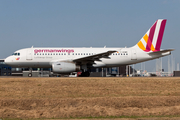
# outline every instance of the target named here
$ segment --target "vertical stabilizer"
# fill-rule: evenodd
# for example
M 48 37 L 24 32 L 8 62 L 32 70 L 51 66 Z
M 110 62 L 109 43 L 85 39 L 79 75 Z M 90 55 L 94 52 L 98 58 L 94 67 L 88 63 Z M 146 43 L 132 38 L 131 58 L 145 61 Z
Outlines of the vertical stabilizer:
M 160 51 L 161 44 L 162 40 L 165 27 L 166 23 L 166 19 L 158 19 L 146 33 L 137 44 L 136 46 L 137 46 L 141 49 L 146 52 L 151 52 L 149 51 L 155 52 Z

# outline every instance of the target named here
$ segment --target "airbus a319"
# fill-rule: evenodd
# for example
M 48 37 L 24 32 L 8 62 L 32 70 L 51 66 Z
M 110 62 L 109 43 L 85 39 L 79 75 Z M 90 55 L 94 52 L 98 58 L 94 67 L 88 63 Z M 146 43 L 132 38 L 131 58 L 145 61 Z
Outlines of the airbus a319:
M 5 59 L 5 63 L 13 67 L 32 68 L 52 68 L 52 72 L 62 74 L 78 71 L 82 72 L 81 76 L 89 76 L 90 74 L 89 70 L 92 68 L 97 67 L 104 67 L 102 68 L 111 67 L 116 67 L 124 65 L 129 65 L 138 63 L 154 59 L 165 56 L 170 55 L 172 50 L 174 49 L 168 49 L 164 50 L 160 49 L 162 41 L 164 31 L 166 23 L 166 19 L 158 19 L 140 40 L 137 44 L 132 47 L 128 48 L 72 48 L 38 48 L 40 47 L 34 48 L 34 47 L 22 49 L 16 51 L 10 56 Z M 32 76 L 31 72 L 28 76 Z

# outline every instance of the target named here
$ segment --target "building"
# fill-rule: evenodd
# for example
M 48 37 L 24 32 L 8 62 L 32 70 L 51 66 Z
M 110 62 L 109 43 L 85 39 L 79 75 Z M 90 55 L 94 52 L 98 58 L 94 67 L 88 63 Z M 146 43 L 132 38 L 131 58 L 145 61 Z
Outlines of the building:
M 0 76 L 11 76 L 11 67 L 5 64 L 4 61 L 5 60 L 0 59 Z

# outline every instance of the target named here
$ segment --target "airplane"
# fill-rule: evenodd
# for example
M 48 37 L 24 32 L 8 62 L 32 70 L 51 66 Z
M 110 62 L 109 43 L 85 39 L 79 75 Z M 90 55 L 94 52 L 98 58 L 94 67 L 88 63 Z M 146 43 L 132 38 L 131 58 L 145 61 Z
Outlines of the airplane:
M 174 49 L 166 49 L 164 50 L 160 49 L 167 19 L 158 19 L 145 34 L 140 40 L 137 44 L 129 48 L 105 48 L 107 47 L 101 48 L 91 48 L 93 47 L 87 48 L 52 48 L 34 47 L 22 49 L 16 51 L 10 56 L 5 59 L 5 63 L 13 67 L 26 68 L 52 68 L 53 73 L 57 73 L 62 74 L 74 72 L 78 71 L 82 71 L 81 76 L 87 77 L 90 76 L 90 70 L 91 68 L 100 67 L 105 68 L 112 67 L 116 67 L 124 65 L 129 65 L 138 63 L 170 55 L 171 53 Z M 29 77 L 31 77 L 33 72 L 29 72 Z

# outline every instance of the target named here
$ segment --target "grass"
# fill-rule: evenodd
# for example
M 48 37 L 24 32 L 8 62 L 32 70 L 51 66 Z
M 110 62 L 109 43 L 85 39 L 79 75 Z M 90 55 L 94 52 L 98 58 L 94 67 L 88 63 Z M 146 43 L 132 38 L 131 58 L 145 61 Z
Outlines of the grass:
M 92 79 L 84 78 L 75 79 L 69 78 L 58 78 L 60 79 L 54 78 L 41 78 L 33 80 L 34 79 L 26 78 L 24 81 L 24 78 L 8 78 L 8 80 L 3 80 L 1 77 L 0 84 L 0 97 L 7 98 L 8 96 L 17 98 L 21 97 L 26 98 L 32 98 L 36 97 L 45 98 L 63 98 L 94 97 L 113 97 L 136 96 L 176 96 L 180 95 L 180 82 L 178 78 L 172 78 L 169 80 L 170 78 L 160 78 L 162 79 L 156 78 L 115 78 L 117 79 L 105 78 L 101 79 L 97 78 L 90 78 Z
M 172 120 L 176 120 L 175 117 L 178 119 L 180 116 L 180 115 L 166 115 L 164 116 L 108 116 L 104 117 L 104 116 L 95 117 L 89 116 L 91 117 L 76 117 L 62 118 L 4 118 L 1 120 L 46 120 L 46 119 L 50 120 L 57 119 L 55 120 L 60 119 L 113 119 L 124 118 L 128 118 L 137 119 L 144 118 L 144 119 L 146 118 L 148 120 L 150 118 L 157 118 L 155 119 L 161 118 L 168 119 L 175 118 Z
M 167 117 L 172 117 L 180 115 L 180 78 L 167 77 L 157 78 L 159 77 L 127 78 L 113 78 L 0 78 L 0 119 L 2 114 L 7 119 L 20 117 L 23 118 L 40 118 L 38 119 L 48 118 L 53 119 L 52 117 L 60 119 L 70 118 L 77 119 L 94 119 L 117 118 L 132 118 Z

